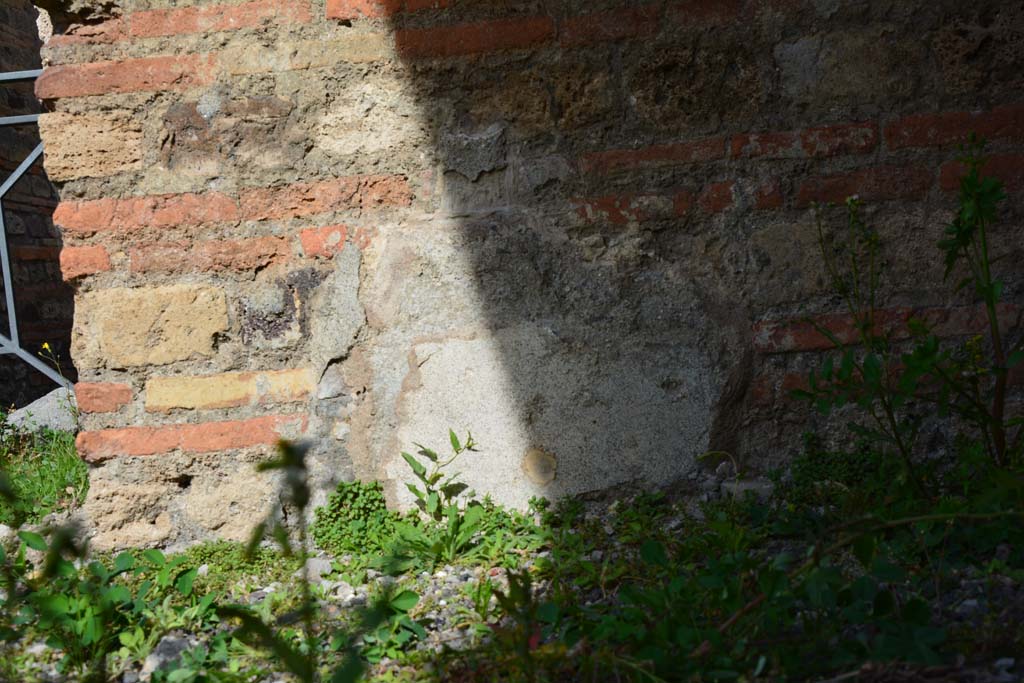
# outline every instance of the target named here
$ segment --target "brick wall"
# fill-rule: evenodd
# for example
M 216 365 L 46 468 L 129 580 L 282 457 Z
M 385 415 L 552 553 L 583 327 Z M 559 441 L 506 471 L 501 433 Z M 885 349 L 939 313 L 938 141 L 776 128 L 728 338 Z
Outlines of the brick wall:
M 47 70 L 36 89 L 51 111 L 42 121 L 49 175 L 61 185 L 62 270 L 76 290 L 73 355 L 81 373 L 82 455 L 96 465 L 88 510 L 104 544 L 183 542 L 211 534 L 239 537 L 273 493 L 251 470 L 279 435 L 309 439 L 321 493 L 342 476 L 381 477 L 399 502 L 405 470 L 398 453 L 416 441 L 443 444 L 447 428 L 472 429 L 483 450 L 460 468 L 474 488 L 508 504 L 634 482 L 663 483 L 695 476 L 698 455 L 711 448 L 730 450 L 758 469 L 790 456 L 808 417 L 786 397 L 825 345 L 801 320 L 812 314 L 840 333 L 849 328 L 824 282 L 811 206 L 859 194 L 890 249 L 884 291 L 893 325 L 922 310 L 951 338 L 981 330 L 973 302 L 948 295 L 934 245 L 954 204 L 956 146 L 973 129 L 990 139 L 991 167 L 1014 194 L 1000 229 L 1009 326 L 1019 325 L 1024 101 L 1021 97 L 1020 7 L 998 2 L 835 3 L 818 0 L 669 0 L 643 3 L 446 0 L 254 0 L 243 2 L 121 0 L 122 15 L 99 23 L 72 25 L 46 47 Z M 535 475 L 525 455 L 538 449 L 554 458 L 555 480 Z
M 47 342 L 59 358 L 64 372 L 73 380 L 74 370 L 69 358 L 73 292 L 62 280 L 59 266 L 60 236 L 51 219 L 57 199 L 55 190 L 48 180 L 41 163 L 36 163 L 6 195 L 4 205 L 16 305 L 23 348 L 34 353 Z M 40 68 L 40 39 L 36 19 L 38 13 L 29 0 L 11 0 L 0 8 L 0 71 L 16 71 Z M 8 354 L 0 357 L 0 407 L 22 406 L 55 388 L 54 382 Z M 39 142 L 39 133 L 35 125 L 0 128 L 0 181 L 5 180 Z M 40 112 L 31 83 L 0 86 L 0 117 Z M 0 293 L 0 332 L 8 334 L 6 301 Z

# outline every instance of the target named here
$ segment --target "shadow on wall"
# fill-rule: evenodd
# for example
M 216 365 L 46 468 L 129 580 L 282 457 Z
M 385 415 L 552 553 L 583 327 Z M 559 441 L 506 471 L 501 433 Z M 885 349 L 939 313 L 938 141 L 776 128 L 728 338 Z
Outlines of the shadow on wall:
M 73 291 L 63 280 L 59 260 L 62 238 L 51 220 L 58 198 L 39 160 L 4 197 L 4 217 L 11 260 L 14 296 L 22 348 L 31 353 L 37 353 L 44 343 L 48 343 L 66 376 L 74 380 L 74 370 L 70 360 L 70 334 L 73 315 Z M 38 13 L 29 0 L 8 0 L 0 9 L 0 72 L 40 69 L 40 32 L 36 19 Z M 54 383 L 19 359 L 6 355 L 0 357 L 0 405 L 4 408 L 24 405 L 57 388 Z M 5 180 L 40 142 L 38 128 L 34 124 L 14 127 L 0 127 L 0 180 Z M 40 104 L 34 95 L 32 83 L 0 84 L 0 116 L 40 113 Z M 6 300 L 0 295 L 0 330 L 8 336 Z
M 397 406 L 391 439 L 374 450 L 385 455 L 384 478 L 405 479 L 405 464 L 394 454 L 418 441 L 442 439 L 448 427 L 472 430 L 483 451 L 465 479 L 501 502 L 522 505 L 531 495 L 559 496 L 628 484 L 659 484 L 696 478 L 700 454 L 716 449 L 750 457 L 749 391 L 757 373 L 752 324 L 763 315 L 831 307 L 822 283 L 809 200 L 841 191 L 815 179 L 878 162 L 879 123 L 890 113 L 976 106 L 980 85 L 937 87 L 925 66 L 930 58 L 911 27 L 917 20 L 939 27 L 947 10 L 840 9 L 833 3 L 735 2 L 620 3 L 439 0 L 427 3 L 385 3 L 407 87 L 412 87 L 433 153 L 434 212 L 381 235 L 382 244 L 362 283 L 368 318 L 380 344 L 365 361 L 391 386 L 382 395 Z M 899 179 L 878 198 L 900 202 L 874 217 L 913 245 L 934 211 L 916 202 L 929 194 L 930 178 L 911 187 Z M 921 305 L 936 297 L 937 287 L 909 260 L 893 265 L 895 284 Z M 762 150 L 734 147 L 747 132 L 818 130 L 797 149 L 786 150 L 786 135 L 764 136 Z M 362 17 L 350 2 L 327 3 L 342 22 Z M 778 463 L 785 441 L 763 446 L 756 457 Z M 401 368 L 393 368 L 396 347 L 411 349 Z M 390 494 L 404 498 L 403 487 L 392 485 Z
M 662 169 L 644 176 L 605 176 L 600 155 L 588 162 L 588 151 L 635 146 L 638 138 L 654 139 L 676 108 L 675 134 L 697 139 L 717 132 L 724 117 L 750 115 L 758 84 L 740 72 L 749 53 L 738 29 L 716 37 L 715 61 L 666 62 L 664 50 L 692 52 L 709 36 L 708 30 L 674 33 L 659 45 L 622 41 L 613 17 L 572 28 L 565 19 L 593 9 L 590 3 L 438 2 L 449 10 L 399 13 L 391 19 L 405 78 L 413 91 L 433 152 L 434 213 L 381 236 L 380 257 L 363 283 L 368 320 L 383 340 L 404 337 L 411 349 L 396 398 L 397 416 L 393 442 L 383 445 L 386 479 L 405 478 L 405 464 L 392 455 L 420 440 L 440 444 L 449 427 L 472 431 L 481 448 L 476 465 L 463 462 L 467 483 L 501 502 L 521 506 L 533 495 L 555 497 L 629 484 L 666 484 L 696 473 L 698 456 L 712 448 L 733 450 L 738 405 L 750 373 L 748 304 L 719 276 L 721 253 L 706 246 L 731 227 L 700 192 L 724 175 L 722 167 Z M 656 60 L 669 71 L 645 77 L 672 81 L 641 106 L 623 84 L 626 73 Z M 630 22 L 659 23 L 663 9 L 659 3 L 626 14 Z M 645 121 L 638 109 L 660 110 L 661 123 Z M 370 359 L 375 370 L 387 372 L 383 359 Z M 390 491 L 402 499 L 401 485 Z

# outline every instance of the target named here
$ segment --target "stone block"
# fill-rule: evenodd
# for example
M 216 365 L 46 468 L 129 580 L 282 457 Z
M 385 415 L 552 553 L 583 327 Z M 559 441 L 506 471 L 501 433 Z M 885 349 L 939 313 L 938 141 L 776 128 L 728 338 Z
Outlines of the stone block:
M 309 368 L 273 371 L 229 373 L 198 377 L 153 377 L 146 382 L 146 410 L 152 412 L 163 412 L 175 409 L 211 409 L 235 407 L 250 404 L 291 402 L 305 399 L 315 386 L 315 380 Z
M 117 368 L 162 365 L 188 359 L 213 355 L 215 336 L 228 329 L 227 301 L 223 291 L 209 286 L 175 285 L 165 287 L 121 288 L 89 292 L 79 295 L 76 302 L 76 318 L 72 336 L 72 354 L 78 368 Z
M 103 177 L 140 168 L 142 159 L 142 132 L 140 120 L 128 112 L 87 114 L 48 113 L 41 115 L 39 122 L 40 134 L 46 141 L 44 164 L 50 179 L 58 182 L 88 177 Z

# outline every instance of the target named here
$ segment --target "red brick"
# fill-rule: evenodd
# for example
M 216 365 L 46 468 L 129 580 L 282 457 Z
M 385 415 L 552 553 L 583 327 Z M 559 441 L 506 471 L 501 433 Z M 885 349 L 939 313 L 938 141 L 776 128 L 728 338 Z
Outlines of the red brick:
M 767 353 L 781 353 L 799 351 L 812 351 L 830 349 L 834 346 L 827 336 L 818 331 L 817 326 L 824 328 L 843 344 L 855 344 L 860 336 L 852 318 L 846 314 L 829 314 L 815 317 L 814 322 L 804 319 L 769 320 L 758 322 L 754 327 L 754 347 L 759 351 Z M 912 312 L 907 308 L 897 308 L 876 312 L 876 332 L 891 331 L 904 327 Z
M 127 427 L 80 433 L 76 440 L 78 451 L 82 458 L 91 463 L 95 463 L 123 456 L 147 456 L 179 451 L 201 453 L 245 448 L 276 443 L 281 437 L 282 432 L 303 432 L 306 427 L 306 417 L 298 415 L 292 415 L 259 417 L 245 420 L 194 424 L 183 424 L 148 427 Z
M 1024 190 L 1024 155 L 995 155 L 989 157 L 980 169 L 982 175 L 994 177 L 1002 181 L 1007 189 L 1013 191 Z M 940 187 L 945 191 L 959 191 L 960 180 L 967 171 L 966 166 L 959 161 L 944 163 L 940 170 Z
M 128 231 L 146 227 L 156 228 L 180 226 L 192 226 L 212 223 L 237 221 L 239 217 L 237 204 L 232 198 L 222 194 L 213 192 L 201 194 L 156 195 L 119 199 L 106 199 L 59 203 L 53 217 L 54 222 L 66 231 L 77 234 L 88 235 L 103 231 Z
M 611 195 L 583 200 L 576 200 L 578 215 L 585 220 L 593 222 L 597 221 L 609 223 L 615 225 L 623 225 L 633 222 L 641 222 L 650 216 L 643 204 L 642 199 L 651 195 L 623 194 L 620 195 Z
M 289 254 L 287 242 L 281 237 L 264 237 L 241 240 L 226 240 L 195 242 L 161 242 L 145 244 L 129 249 L 131 272 L 213 272 L 225 270 L 251 271 L 287 260 Z
M 737 135 L 731 141 L 731 157 L 736 158 L 753 158 L 757 157 L 776 158 L 827 157 L 845 154 L 863 154 L 875 150 L 878 142 L 878 125 L 866 123 L 855 123 L 811 128 L 800 131 L 784 132 L 752 133 Z
M 581 163 L 584 173 L 603 174 L 665 164 L 683 164 L 701 162 L 724 158 L 726 151 L 726 138 L 711 138 L 701 140 L 653 146 L 635 149 L 623 149 L 589 153 L 583 156 Z
M 307 183 L 269 188 L 254 188 L 243 191 L 239 202 L 221 193 L 155 195 L 122 199 L 104 199 L 60 203 L 54 214 L 54 222 L 70 233 L 86 235 L 107 231 L 128 231 L 144 228 L 194 226 L 245 220 L 262 220 L 304 216 L 339 210 L 410 206 L 414 195 L 405 176 L 373 175 L 346 177 L 315 183 Z
M 421 58 L 442 58 L 530 48 L 546 43 L 554 37 L 554 23 L 550 17 L 525 17 L 527 18 L 502 19 L 461 25 L 419 29 L 402 29 L 395 32 L 396 47 L 401 57 L 412 59 Z
M 872 201 L 881 201 L 901 199 L 918 199 L 926 194 L 932 183 L 932 172 L 924 166 L 900 167 L 872 167 L 870 168 L 832 176 L 812 178 L 805 181 L 798 190 L 797 205 L 805 208 L 813 202 L 822 203 L 843 203 L 848 197 L 856 195 L 865 200 Z
M 328 258 L 343 250 L 348 234 L 349 228 L 344 225 L 329 226 L 302 230 L 299 236 L 304 255 L 308 257 L 319 257 Z
M 414 12 L 429 9 L 441 9 L 450 6 L 450 0 L 327 0 L 326 13 L 327 18 L 345 21 L 349 21 L 364 18 L 383 18 L 406 12 Z
M 778 181 L 770 181 L 756 188 L 754 195 L 754 205 L 756 209 L 766 210 L 769 209 L 775 209 L 783 207 L 785 200 L 781 185 Z
M 673 195 L 673 208 L 676 216 L 683 216 L 692 209 L 696 202 L 694 194 L 688 190 L 682 190 Z
M 916 114 L 899 119 L 885 128 L 886 143 L 893 149 L 953 145 L 966 142 L 969 134 L 973 132 L 988 140 L 1001 139 L 1024 140 L 1024 104 L 1001 106 L 985 112 L 956 112 Z
M 659 7 L 653 4 L 640 7 L 592 13 L 567 19 L 560 32 L 560 41 L 563 46 L 573 47 L 655 35 L 659 28 Z
M 805 155 L 813 157 L 829 157 L 838 155 L 857 154 L 864 154 L 875 150 L 878 144 L 879 134 L 877 123 L 852 123 L 819 127 L 806 129 L 800 132 L 801 145 Z
M 317 183 L 300 184 L 271 188 L 261 188 L 246 190 L 242 195 L 240 201 L 242 217 L 251 220 L 263 220 L 307 216 L 333 211 L 352 209 L 369 209 L 390 206 L 409 206 L 414 196 L 405 176 L 376 175 L 345 177 Z
M 814 323 L 806 319 L 765 320 L 754 324 L 754 346 L 759 352 L 776 353 L 825 350 L 834 347 L 829 338 L 818 331 L 817 326 L 824 328 L 843 344 L 854 344 L 858 342 L 859 334 L 852 318 L 846 314 L 831 314 L 814 317 Z M 909 335 L 908 321 L 914 317 L 924 322 L 935 335 L 942 337 L 958 337 L 986 332 L 988 323 L 985 309 L 980 306 L 914 309 L 900 307 L 876 311 L 876 333 L 886 333 L 896 340 L 907 339 Z M 1019 323 L 1020 307 L 1003 303 L 997 311 L 1001 327 L 1010 328 Z
M 60 266 L 64 281 L 71 281 L 77 278 L 101 272 L 109 271 L 112 267 L 107 250 L 101 246 L 85 246 L 81 247 L 64 247 L 60 252 Z
M 115 412 L 130 402 L 132 398 L 132 390 L 130 386 L 124 384 L 106 383 L 77 383 L 75 387 L 76 404 L 80 411 L 86 413 L 102 413 Z
M 725 181 L 712 184 L 704 188 L 698 200 L 698 204 L 702 210 L 708 213 L 720 213 L 733 205 L 733 197 L 734 183 L 730 181 Z
M 678 0 L 669 7 L 669 16 L 675 23 L 684 27 L 696 27 L 700 28 L 713 25 L 718 25 L 736 20 L 740 14 L 742 4 L 740 0 Z
M 733 137 L 730 143 L 730 153 L 733 158 L 752 158 L 756 157 L 779 158 L 794 158 L 802 156 L 803 152 L 798 135 L 793 132 L 768 132 L 764 133 L 745 133 Z
M 112 43 L 124 39 L 125 35 L 125 25 L 120 17 L 96 24 L 84 24 L 72 25 L 66 33 L 53 35 L 47 43 L 47 47 L 73 46 L 83 44 L 103 44 Z
M 289 23 L 308 23 L 313 16 L 308 0 L 254 0 L 235 5 L 218 5 L 152 10 L 133 13 L 128 16 L 127 21 L 129 28 L 128 32 L 132 38 L 143 38 L 235 30 L 259 26 L 272 21 L 275 25 Z
M 201 55 L 170 55 L 76 65 L 57 66 L 46 68 L 36 83 L 36 96 L 43 100 L 115 93 L 173 90 L 181 90 L 213 83 L 216 58 L 213 54 Z

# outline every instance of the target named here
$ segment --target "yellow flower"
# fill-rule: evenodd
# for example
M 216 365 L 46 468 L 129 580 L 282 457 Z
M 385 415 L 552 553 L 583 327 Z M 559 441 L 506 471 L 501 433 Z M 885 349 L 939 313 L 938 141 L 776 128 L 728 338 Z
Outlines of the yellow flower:
M 52 350 L 48 342 L 44 342 L 41 347 L 43 351 L 45 351 L 49 352 Z

